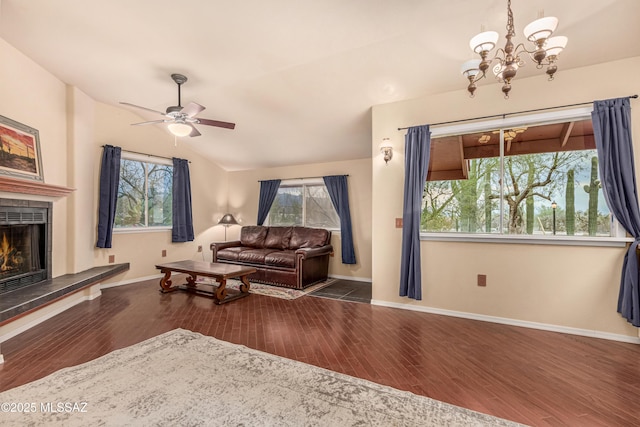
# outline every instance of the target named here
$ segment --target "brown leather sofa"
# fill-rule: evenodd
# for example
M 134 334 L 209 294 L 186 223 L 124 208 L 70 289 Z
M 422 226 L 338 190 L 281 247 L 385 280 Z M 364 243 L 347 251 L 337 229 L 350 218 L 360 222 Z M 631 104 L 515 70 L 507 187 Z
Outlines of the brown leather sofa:
M 302 289 L 313 284 L 327 279 L 329 258 L 334 249 L 330 243 L 331 232 L 324 229 L 304 227 L 294 227 L 242 226 L 240 240 L 221 243 L 212 243 L 210 247 L 213 253 L 213 262 L 250 266 L 256 268 L 257 272 L 249 276 L 249 280 L 262 283 L 293 288 Z

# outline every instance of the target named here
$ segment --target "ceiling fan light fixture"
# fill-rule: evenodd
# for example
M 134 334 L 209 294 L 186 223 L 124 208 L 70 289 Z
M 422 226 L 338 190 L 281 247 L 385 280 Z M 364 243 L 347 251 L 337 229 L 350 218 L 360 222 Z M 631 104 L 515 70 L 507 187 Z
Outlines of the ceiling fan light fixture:
M 173 134 L 178 137 L 184 137 L 189 135 L 192 131 L 192 127 L 189 125 L 185 123 L 181 122 L 176 122 L 174 123 L 170 123 L 168 126 L 169 131 Z

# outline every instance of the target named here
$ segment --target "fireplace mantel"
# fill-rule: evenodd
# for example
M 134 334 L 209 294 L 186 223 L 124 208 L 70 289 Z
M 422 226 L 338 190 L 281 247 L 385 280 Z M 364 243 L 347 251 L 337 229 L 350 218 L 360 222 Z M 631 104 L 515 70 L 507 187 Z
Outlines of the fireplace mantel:
M 20 179 L 4 176 L 0 176 L 0 191 L 25 194 L 55 197 L 63 197 L 68 195 L 76 189 L 67 187 L 48 184 L 43 182 Z

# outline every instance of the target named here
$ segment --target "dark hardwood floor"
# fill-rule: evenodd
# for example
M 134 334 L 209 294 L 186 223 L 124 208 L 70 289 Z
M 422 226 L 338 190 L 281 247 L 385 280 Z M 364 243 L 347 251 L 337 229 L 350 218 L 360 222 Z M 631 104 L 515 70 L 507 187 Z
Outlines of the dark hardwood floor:
M 208 298 L 182 293 L 160 294 L 157 279 L 105 290 L 99 299 L 82 303 L 3 343 L 2 348 L 6 362 L 0 366 L 0 392 L 42 377 L 64 367 L 76 365 L 175 328 L 184 328 L 224 340 L 376 382 L 489 414 L 536 426 L 640 426 L 640 346 L 635 345 L 401 310 L 360 303 L 307 296 L 291 301 L 255 295 L 218 307 Z

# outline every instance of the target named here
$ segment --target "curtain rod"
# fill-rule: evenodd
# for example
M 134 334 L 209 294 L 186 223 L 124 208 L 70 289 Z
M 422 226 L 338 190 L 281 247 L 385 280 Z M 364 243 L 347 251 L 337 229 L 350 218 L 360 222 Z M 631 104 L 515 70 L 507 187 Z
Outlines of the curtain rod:
M 151 157 L 160 158 L 169 160 L 173 160 L 173 158 L 171 158 L 163 156 L 153 155 L 145 153 L 137 152 L 135 151 L 122 149 L 122 151 L 134 154 L 136 154 Z M 104 148 L 104 145 L 100 146 Z M 191 161 L 187 161 L 190 163 L 191 163 Z
M 586 102 L 559 106 L 542 108 L 522 111 L 517 112 L 492 115 L 473 118 L 450 121 L 431 124 L 429 126 L 434 126 L 464 122 L 484 119 L 495 118 L 499 117 L 506 118 L 506 116 L 521 114 L 540 111 L 563 108 L 579 106 L 592 104 L 593 102 Z M 626 97 L 635 99 L 638 98 L 638 94 L 637 94 Z M 398 128 L 398 131 L 408 129 L 412 127 L 404 127 Z
M 283 181 L 290 180 L 294 180 L 311 179 L 315 179 L 324 178 L 324 176 L 316 176 L 314 177 L 306 177 L 288 178 L 282 179 Z M 269 180 L 258 180 L 258 182 L 271 181 Z M 346 174 L 341 175 L 339 176 L 344 176 L 348 177 L 350 175 Z M 326 175 L 329 176 L 338 176 L 336 175 Z

